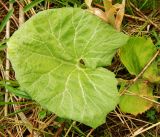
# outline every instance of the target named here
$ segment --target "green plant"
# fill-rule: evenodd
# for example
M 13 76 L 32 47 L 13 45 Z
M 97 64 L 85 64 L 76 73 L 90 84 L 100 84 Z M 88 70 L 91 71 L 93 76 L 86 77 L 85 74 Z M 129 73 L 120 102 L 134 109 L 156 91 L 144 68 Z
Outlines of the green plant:
M 155 123 L 157 119 L 156 116 L 156 110 L 154 109 L 150 109 L 152 110 L 148 110 L 146 113 L 146 116 L 149 120 L 150 121 L 154 123 L 154 121 Z
M 78 121 L 95 128 L 105 122 L 106 115 L 111 111 L 119 104 L 120 108 L 123 112 L 130 113 L 136 115 L 144 112 L 153 106 L 153 102 L 155 101 L 153 94 L 152 83 L 159 83 L 160 79 L 156 61 L 151 62 L 151 64 L 142 75 L 141 72 L 150 59 L 153 57 L 156 52 L 156 48 L 150 39 L 135 37 L 130 37 L 117 31 L 103 20 L 89 12 L 78 8 L 60 8 L 62 9 L 47 10 L 37 14 L 20 27 L 18 31 L 14 33 L 10 40 L 8 42 L 8 47 L 9 59 L 10 59 L 16 74 L 16 77 L 20 85 L 21 91 L 26 91 L 26 94 L 19 93 L 23 96 L 30 97 L 38 102 L 43 107 L 47 109 L 61 117 Z M 117 88 L 117 82 L 114 73 L 104 68 L 106 66 L 110 65 L 114 55 L 119 47 L 120 49 L 120 59 L 129 72 L 137 77 L 129 88 L 125 89 L 125 85 L 128 85 L 129 81 L 126 81 L 120 89 L 121 97 L 119 94 Z M 121 4 L 120 12 L 124 10 L 124 6 Z M 92 10 L 91 3 L 87 3 L 88 7 Z M 111 12 L 115 8 L 112 4 Z M 113 26 L 119 30 L 120 24 L 118 28 L 113 25 Z M 115 15 L 113 11 L 110 15 Z M 123 18 L 123 13 L 119 17 Z M 144 47 L 146 52 L 142 52 Z M 114 17 L 114 23 L 117 21 Z M 13 90 L 16 94 L 18 92 Z
M 106 114 L 113 110 L 119 101 L 119 95 L 117 89 L 117 82 L 113 73 L 102 67 L 110 64 L 117 49 L 126 43 L 128 39 L 128 36 L 118 32 L 99 18 L 85 10 L 74 8 L 63 8 L 61 9 L 49 10 L 41 12 L 26 22 L 11 38 L 8 43 L 8 50 L 9 56 L 16 74 L 16 77 L 19 82 L 21 89 L 27 92 L 30 96 L 44 107 L 62 117 L 79 121 L 95 128 L 105 122 Z
M 157 51 L 156 46 L 155 46 L 150 38 L 138 37 L 130 37 L 128 41 L 120 50 L 120 58 L 122 62 L 125 66 L 129 72 L 130 74 L 134 75 L 140 79 L 137 81 L 135 81 L 137 78 L 134 79 L 133 82 L 137 82 L 125 90 L 126 94 L 121 96 L 120 99 L 120 107 L 122 111 L 136 115 L 144 112 L 153 106 L 153 101 L 154 103 L 155 99 L 153 96 L 153 90 L 152 83 L 159 83 L 160 81 L 159 70 L 157 66 L 158 66 L 158 62 L 156 61 L 150 62 L 156 53 Z M 143 70 L 147 65 L 148 65 L 147 69 Z M 122 88 L 121 91 L 123 92 L 125 88 Z M 139 74 L 141 74 L 140 76 L 139 78 Z M 143 72 L 142 74 L 140 73 Z

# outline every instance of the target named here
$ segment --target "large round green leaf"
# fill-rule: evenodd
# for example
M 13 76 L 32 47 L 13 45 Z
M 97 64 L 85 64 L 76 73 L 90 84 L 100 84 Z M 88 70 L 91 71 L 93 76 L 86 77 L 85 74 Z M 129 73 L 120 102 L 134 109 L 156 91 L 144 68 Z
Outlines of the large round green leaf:
M 117 48 L 118 48 L 126 43 L 128 37 L 122 33 L 119 33 L 110 26 L 97 17 L 84 10 L 76 8 L 63 8 L 61 9 L 47 10 L 39 13 L 26 22 L 11 38 L 8 43 L 8 48 L 9 58 L 11 61 L 16 74 L 16 77 L 22 89 L 26 91 L 30 96 L 44 107 L 53 112 L 59 116 L 79 121 L 95 128 L 96 127 L 105 122 L 106 114 L 113 110 L 117 104 L 119 99 L 119 95 L 116 87 L 117 83 L 113 73 L 101 67 L 110 64 Z

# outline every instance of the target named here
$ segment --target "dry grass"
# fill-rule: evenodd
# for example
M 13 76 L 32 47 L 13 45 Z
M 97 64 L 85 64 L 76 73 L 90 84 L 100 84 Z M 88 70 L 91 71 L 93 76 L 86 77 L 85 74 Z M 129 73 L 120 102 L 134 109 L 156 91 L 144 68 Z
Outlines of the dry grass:
M 1 91 L 0 92 L 0 136 L 5 137 L 9 136 L 12 137 L 86 137 L 133 137 L 137 136 L 142 137 L 160 137 L 160 111 L 159 102 L 155 103 L 155 107 L 151 109 L 148 113 L 140 114 L 136 117 L 132 115 L 122 113 L 118 107 L 112 112 L 108 115 L 106 119 L 106 123 L 96 129 L 92 129 L 84 125 L 74 121 L 66 120 L 62 119 L 51 113 L 43 109 L 37 104 L 33 101 L 16 96 L 7 91 L 3 86 L 0 86 Z M 127 7 L 131 7 L 133 14 L 126 13 L 125 18 L 123 22 L 123 32 L 129 35 L 151 36 L 155 42 L 160 31 L 160 10 L 155 8 L 155 11 L 146 9 L 142 11 L 136 7 L 132 2 Z M 32 16 L 39 11 L 45 9 L 49 8 L 58 7 L 58 1 L 56 4 L 47 2 L 43 5 L 40 5 L 24 14 L 22 8 L 31 0 L 26 0 L 23 3 L 17 0 L 17 1 L 13 6 L 15 11 L 10 21 L 10 24 L 7 25 L 7 29 L 0 33 L 0 40 L 3 40 L 10 35 L 24 22 L 24 16 L 26 20 Z M 17 84 L 15 80 L 14 73 L 12 69 L 8 64 L 6 57 L 6 50 L 2 50 L 4 51 L 0 51 L 0 56 L 2 61 L 1 66 L 1 74 L 0 76 L 2 82 L 8 79 Z M 134 76 L 129 76 L 124 67 L 116 57 L 110 69 L 114 71 L 120 77 L 124 77 L 130 79 Z M 10 6 L 12 6 L 7 0 L 0 0 L 0 22 L 7 13 Z M 160 87 L 159 85 L 155 87 L 155 96 L 160 99 Z M 153 118 L 146 116 L 150 112 L 155 112 Z M 102 8 L 99 3 L 95 3 L 96 6 Z M 65 4 L 60 4 L 59 7 L 61 7 Z M 9 73 L 5 72 L 9 69 Z M 156 35 L 153 35 L 153 31 Z

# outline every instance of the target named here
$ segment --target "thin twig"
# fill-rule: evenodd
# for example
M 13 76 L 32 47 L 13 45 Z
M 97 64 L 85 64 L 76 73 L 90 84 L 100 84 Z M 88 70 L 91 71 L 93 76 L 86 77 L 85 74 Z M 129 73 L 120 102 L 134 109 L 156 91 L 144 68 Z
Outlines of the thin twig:
M 158 55 L 160 51 L 159 49 L 155 54 L 147 64 L 143 69 L 138 75 L 136 78 L 134 78 L 133 82 L 136 82 L 147 69 L 155 59 Z
M 24 124 L 25 127 L 26 125 L 26 127 L 30 133 L 31 135 L 33 132 L 33 126 L 28 120 L 24 114 L 23 112 L 19 112 L 18 115 Z M 14 111 L 17 111 L 21 108 L 16 104 L 14 104 L 13 107 Z M 14 98 L 16 99 L 15 95 Z
M 15 0 L 21 9 L 25 8 L 24 7 L 24 2 L 23 1 Z M 29 14 L 27 13 L 24 14 L 28 17 L 26 18 L 30 18 Z M 23 13 L 24 13 L 24 12 L 23 11 Z
M 159 125 L 160 125 L 160 122 L 157 123 L 152 125 L 146 128 L 145 129 L 141 128 L 134 132 L 134 134 L 130 137 L 136 137 L 136 136 L 145 132 L 148 130 L 149 130 Z
M 24 7 L 23 1 L 15 0 L 21 9 L 22 8 Z
M 131 92 L 127 90 L 126 92 L 128 92 L 124 94 L 128 95 L 137 96 L 144 99 L 149 101 L 158 105 L 160 105 L 160 103 L 152 99 L 147 96 L 138 95 L 138 94 Z M 154 98 L 154 97 L 155 96 L 151 97 Z
M 146 22 L 146 20 L 142 18 L 136 16 L 125 14 L 124 15 L 125 17 L 139 21 L 144 22 Z
M 19 26 L 21 26 L 25 21 L 24 15 L 23 6 L 21 5 L 19 5 Z
M 136 20 L 144 22 L 146 22 L 146 20 L 142 18 L 136 16 L 125 14 L 124 15 L 125 17 Z M 95 6 L 99 8 L 104 9 L 104 6 L 94 3 Z
M 146 19 L 146 21 L 147 21 L 151 24 L 158 30 L 160 31 L 160 26 L 159 26 L 156 24 L 149 18 L 140 11 L 134 4 L 130 2 L 130 4 L 135 10 L 141 14 L 144 19 Z
M 123 116 L 121 119 L 121 117 L 117 111 L 115 109 L 114 111 L 115 113 L 122 123 L 123 125 L 125 123 L 124 120 Z M 117 108 L 118 108 L 118 107 L 117 106 Z
M 74 121 L 71 125 L 67 131 L 67 132 L 64 137 L 67 137 L 69 133 L 72 128 L 76 123 L 76 121 Z
M 123 117 L 122 116 L 123 121 L 127 127 L 131 134 L 133 134 L 133 133 L 127 122 L 127 120 Z M 117 107 L 120 113 L 121 113 L 121 112 L 118 107 Z
M 55 137 L 59 137 L 61 134 L 65 126 L 65 125 L 64 121 L 61 125 L 61 126 L 57 131 L 54 136 Z
M 17 125 L 16 128 L 17 132 L 19 136 L 24 136 L 22 134 L 20 125 Z M 16 107 L 17 109 L 16 105 L 17 104 L 12 104 L 14 111 L 16 111 Z M 19 115 L 15 114 L 15 121 L 18 121 L 18 116 Z M 13 102 L 14 102 L 12 97 L 11 100 Z
M 44 124 L 40 126 L 39 127 L 40 130 L 43 130 L 48 127 L 49 124 L 53 122 L 56 118 L 57 116 L 56 115 L 52 115 L 50 118 L 44 121 L 45 124 Z
M 92 128 L 89 133 L 88 133 L 86 137 L 88 137 L 93 133 L 94 129 Z

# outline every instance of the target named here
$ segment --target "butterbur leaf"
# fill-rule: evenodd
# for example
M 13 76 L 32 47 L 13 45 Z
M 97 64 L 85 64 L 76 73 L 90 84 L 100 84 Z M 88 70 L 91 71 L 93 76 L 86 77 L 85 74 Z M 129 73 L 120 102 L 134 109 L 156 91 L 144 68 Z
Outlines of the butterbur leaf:
M 106 114 L 113 110 L 119 101 L 119 95 L 117 91 L 117 82 L 113 73 L 102 67 L 106 65 L 109 65 L 116 51 L 116 49 L 125 44 L 128 38 L 125 34 L 116 32 L 112 27 L 96 16 L 84 10 L 77 8 L 61 8 L 63 9 L 46 10 L 34 16 L 28 21 L 20 27 L 18 31 L 14 33 L 8 43 L 8 54 L 16 74 L 16 77 L 22 89 L 27 92 L 30 96 L 44 107 L 61 117 L 78 121 L 95 128 L 105 122 Z
M 153 94 L 152 96 L 153 89 L 144 81 L 136 81 L 138 82 L 133 85 L 127 90 L 128 92 L 120 97 L 120 101 L 119 105 L 122 112 L 129 113 L 135 115 L 140 114 L 151 108 L 153 106 L 153 102 L 150 100 L 153 100 Z
M 149 37 L 148 39 L 141 37 L 131 37 L 128 41 L 126 45 L 123 46 L 120 50 L 120 58 L 122 62 L 129 72 L 130 73 L 134 75 L 138 75 L 141 72 L 148 62 L 149 62 L 156 52 L 156 48 L 153 43 L 151 39 Z M 143 77 L 151 82 L 155 82 L 159 79 L 155 78 L 158 77 L 158 71 L 157 66 L 155 61 L 154 63 L 152 63 L 150 67 L 146 71 L 143 76 Z

